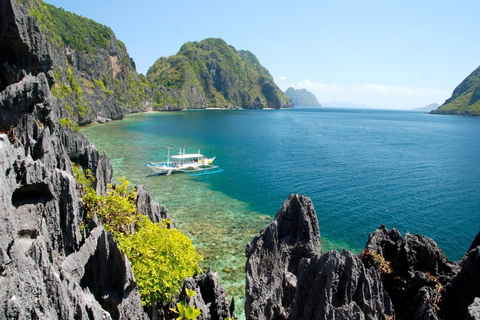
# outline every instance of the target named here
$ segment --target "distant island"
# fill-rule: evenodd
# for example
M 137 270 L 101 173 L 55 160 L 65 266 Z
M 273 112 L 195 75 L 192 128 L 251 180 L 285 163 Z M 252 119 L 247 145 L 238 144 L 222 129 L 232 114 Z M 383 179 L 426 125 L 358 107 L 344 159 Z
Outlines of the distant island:
M 285 94 L 289 97 L 292 102 L 293 106 L 321 106 L 316 97 L 313 93 L 310 92 L 305 89 L 294 89 L 293 87 L 289 87 L 286 91 Z
M 480 67 L 478 67 L 455 88 L 450 98 L 446 100 L 444 104 L 437 109 L 430 112 L 433 114 L 460 115 L 465 116 L 480 116 Z
M 436 109 L 440 106 L 438 103 L 433 103 L 426 106 L 418 108 L 412 109 L 415 111 L 431 112 L 432 111 Z

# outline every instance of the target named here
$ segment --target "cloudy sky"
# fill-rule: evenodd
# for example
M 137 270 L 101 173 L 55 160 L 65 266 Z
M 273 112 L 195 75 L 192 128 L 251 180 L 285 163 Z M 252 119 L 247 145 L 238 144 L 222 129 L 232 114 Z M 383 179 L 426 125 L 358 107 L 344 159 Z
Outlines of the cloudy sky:
M 332 102 L 349 102 L 377 108 L 408 109 L 422 107 L 431 103 L 442 103 L 451 96 L 453 89 L 480 64 L 480 42 L 478 36 L 480 29 L 480 0 L 414 0 L 392 1 L 378 0 L 350 1 L 298 0 L 294 1 L 252 0 L 235 1 L 207 0 L 178 0 L 174 1 L 148 0 L 127 1 L 123 0 L 46 0 L 46 2 L 94 20 L 112 28 L 118 38 L 124 42 L 140 73 L 145 73 L 158 57 L 176 54 L 183 43 L 217 36 L 236 48 L 251 51 L 270 72 L 278 86 L 284 90 L 291 86 L 298 89 L 305 88 L 314 93 L 322 104 L 327 105 Z

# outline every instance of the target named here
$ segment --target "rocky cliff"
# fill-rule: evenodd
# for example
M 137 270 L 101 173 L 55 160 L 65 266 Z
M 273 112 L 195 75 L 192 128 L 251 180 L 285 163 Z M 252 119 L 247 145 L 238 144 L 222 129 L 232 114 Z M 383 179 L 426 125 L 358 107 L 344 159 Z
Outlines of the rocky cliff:
M 145 77 L 136 73 L 134 61 L 129 57 L 125 45 L 117 39 L 111 29 L 93 21 L 55 7 L 38 0 L 21 0 L 20 2 L 38 22 L 38 27 L 47 40 L 50 50 L 50 55 L 53 66 L 52 74 L 56 84 L 52 89 L 52 94 L 62 100 L 60 117 L 63 124 L 85 124 L 95 121 L 105 121 L 109 119 L 121 119 L 128 113 L 151 110 L 155 98 Z
M 321 106 L 316 97 L 313 93 L 310 92 L 305 89 L 294 89 L 293 87 L 289 87 L 285 92 L 287 96 L 291 99 L 293 105 L 296 106 Z
M 139 291 L 129 262 L 121 252 L 111 234 L 106 232 L 94 219 L 89 221 L 89 234 L 79 228 L 84 219 L 84 209 L 73 173 L 72 160 L 91 171 L 96 180 L 96 193 L 103 194 L 112 176 L 112 168 L 106 155 L 99 152 L 85 137 L 68 126 L 59 125 L 65 102 L 53 95 L 51 90 L 56 78 L 53 71 L 55 64 L 48 42 L 43 36 L 35 18 L 13 0 L 0 0 L 0 171 L 0 266 L 0 319 L 148 319 L 141 302 Z M 210 280 L 199 281 L 198 288 L 209 293 L 208 297 L 199 295 L 198 306 L 204 308 L 211 306 L 210 313 L 230 317 L 230 309 L 224 310 L 227 303 L 221 287 L 214 275 L 208 275 Z M 163 218 L 170 218 L 166 210 L 152 199 L 145 188 L 138 186 L 136 201 L 139 213 L 149 216 L 151 220 L 158 221 Z M 213 309 L 221 304 L 221 312 Z
M 370 235 L 364 252 L 358 257 L 347 251 L 322 253 L 318 224 L 314 207 L 308 197 L 292 194 L 284 203 L 271 224 L 260 233 L 246 248 L 247 259 L 246 270 L 247 274 L 245 304 L 247 319 L 450 319 L 480 319 L 480 276 L 480 249 L 478 236 L 463 259 L 457 263 L 449 261 L 433 240 L 423 236 L 406 234 L 403 238 L 396 229 L 389 231 L 383 226 Z
M 156 110 L 179 110 L 189 108 L 254 108 L 258 109 L 267 108 L 285 108 L 292 107 L 290 100 L 275 84 L 272 77 L 251 52 L 247 51 L 238 51 L 220 39 L 209 38 L 198 42 L 189 42 L 183 45 L 178 53 L 172 57 L 158 59 L 147 73 L 147 78 L 151 81 L 156 97 Z
M 480 116 L 480 67 L 478 67 L 455 88 L 450 98 L 446 100 L 444 104 L 437 109 L 432 111 L 431 113 L 436 114 L 459 115 L 468 116 Z

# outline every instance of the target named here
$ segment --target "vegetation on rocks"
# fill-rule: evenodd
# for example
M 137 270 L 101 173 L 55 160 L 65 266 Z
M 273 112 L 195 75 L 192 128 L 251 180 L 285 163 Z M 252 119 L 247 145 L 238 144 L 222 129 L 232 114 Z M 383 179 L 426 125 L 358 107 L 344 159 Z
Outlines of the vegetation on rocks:
M 123 43 L 117 39 L 111 29 L 94 21 L 45 3 L 40 0 L 22 0 L 20 1 L 30 14 L 37 19 L 40 29 L 48 41 L 53 62 L 55 83 L 52 88 L 52 93 L 57 97 L 68 103 L 70 109 L 62 109 L 62 116 L 80 124 L 85 124 L 95 121 L 99 118 L 121 119 L 127 113 L 147 110 L 153 106 L 154 96 L 150 89 L 150 85 L 146 78 L 136 72 L 134 62 L 129 56 Z
M 479 67 L 475 70 L 457 86 L 453 92 L 451 97 L 445 101 L 445 103 L 437 109 L 431 112 L 437 114 L 466 115 L 464 116 L 480 116 L 480 67 Z
M 171 221 L 165 220 L 161 223 L 154 223 L 147 217 L 137 213 L 135 202 L 136 190 L 128 191 L 129 182 L 121 178 L 116 186 L 109 184 L 106 195 L 98 195 L 93 185 L 94 179 L 88 170 L 84 173 L 81 168 L 75 166 L 75 173 L 85 208 L 85 225 L 91 219 L 97 218 L 107 231 L 111 232 L 118 243 L 121 251 L 127 256 L 132 265 L 133 272 L 141 294 L 143 304 L 149 306 L 158 301 L 165 305 L 175 299 L 179 295 L 184 279 L 201 272 L 199 263 L 203 259 L 196 251 L 190 239 L 179 231 L 170 227 Z
M 164 109 L 204 108 L 208 107 L 221 108 L 274 108 L 291 107 L 291 103 L 287 96 L 275 85 L 272 77 L 251 52 L 245 51 L 238 51 L 221 39 L 215 38 L 209 38 L 198 42 L 188 42 L 184 44 L 176 55 L 167 58 L 163 57 L 157 60 L 147 72 L 147 78 L 151 81 L 156 99 L 156 108 Z

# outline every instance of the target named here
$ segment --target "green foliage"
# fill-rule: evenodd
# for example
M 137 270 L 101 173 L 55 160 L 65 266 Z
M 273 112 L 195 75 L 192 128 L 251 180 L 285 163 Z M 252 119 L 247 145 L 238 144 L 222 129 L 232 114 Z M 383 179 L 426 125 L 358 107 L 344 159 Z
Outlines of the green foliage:
M 113 95 L 114 92 L 113 91 L 106 88 L 105 84 L 105 80 L 103 81 L 102 81 L 98 79 L 94 79 L 94 83 L 99 87 L 101 91 L 108 95 Z
M 177 308 L 177 310 L 170 308 L 170 310 L 180 315 L 175 319 L 179 320 L 188 319 L 197 319 L 197 318 L 201 313 L 201 312 L 200 308 L 196 308 L 196 307 L 188 304 L 188 303 L 182 301 L 176 304 Z M 196 292 L 187 288 L 185 288 L 186 294 L 189 300 L 196 294 Z
M 196 273 L 200 272 L 199 263 L 202 259 L 193 246 L 190 239 L 179 231 L 175 229 L 170 229 L 163 225 L 157 224 L 145 218 L 140 220 L 140 227 L 137 232 L 127 237 L 122 235 L 117 239 L 121 249 L 127 256 L 131 262 L 132 266 L 140 291 L 144 305 L 150 305 L 152 301 L 160 300 L 165 303 L 170 301 L 179 294 L 184 278 L 193 276 Z
M 114 234 L 123 233 L 127 235 L 131 233 L 139 219 L 139 214 L 137 214 L 135 201 L 136 195 L 136 190 L 128 192 L 129 181 L 123 178 L 119 178 L 119 183 L 115 185 L 108 184 L 107 195 L 98 195 L 95 189 L 95 179 L 88 168 L 84 174 L 80 166 L 75 166 L 74 171 L 85 208 L 86 216 L 85 214 L 86 221 L 96 216 L 107 231 L 112 231 Z
M 59 121 L 61 126 L 63 127 L 67 127 L 69 125 L 73 127 L 73 124 L 70 118 L 60 118 Z
M 84 118 L 85 117 L 87 113 L 87 109 L 82 105 L 77 105 L 77 111 L 80 118 Z
M 120 249 L 129 258 L 142 298 L 142 303 L 149 306 L 154 301 L 160 301 L 167 303 L 174 299 L 179 293 L 184 279 L 200 272 L 199 262 L 203 259 L 196 251 L 190 239 L 177 230 L 169 228 L 171 222 L 165 219 L 161 224 L 152 222 L 146 217 L 137 213 L 135 203 L 136 191 L 128 192 L 129 181 L 121 178 L 116 186 L 109 184 L 107 195 L 97 195 L 94 186 L 94 178 L 88 169 L 85 174 L 80 166 L 75 166 L 74 170 L 85 207 L 86 213 L 85 218 L 86 222 L 95 215 L 107 231 L 111 231 L 119 244 Z
M 97 47 L 106 49 L 113 35 L 113 33 L 111 29 L 94 21 L 66 11 L 61 8 L 56 8 L 55 6 L 46 4 L 52 20 L 53 31 L 58 34 L 67 45 L 78 51 L 92 52 Z
M 432 113 L 474 116 L 480 116 L 480 67 L 479 67 L 475 70 L 457 86 L 453 92 L 452 97 L 448 99 L 445 103 Z
M 147 77 L 152 84 L 152 88 L 155 92 L 157 105 L 176 105 L 182 107 L 189 107 L 197 104 L 204 99 L 207 107 L 258 107 L 260 102 L 265 107 L 278 108 L 282 106 L 291 106 L 290 100 L 275 84 L 272 77 L 265 68 L 261 66 L 256 57 L 248 51 L 238 51 L 221 39 L 210 38 L 197 42 L 189 42 L 184 44 L 176 55 L 167 58 L 163 57 L 157 60 L 147 73 Z

